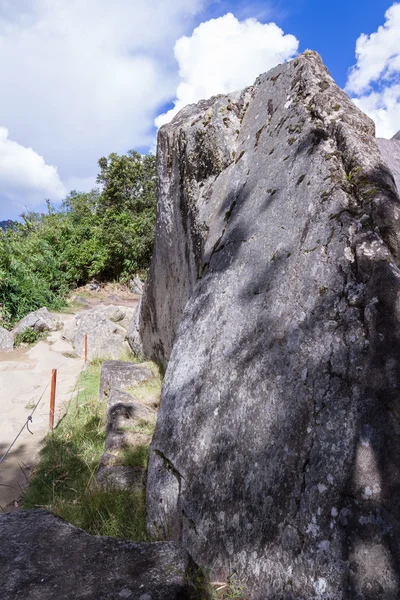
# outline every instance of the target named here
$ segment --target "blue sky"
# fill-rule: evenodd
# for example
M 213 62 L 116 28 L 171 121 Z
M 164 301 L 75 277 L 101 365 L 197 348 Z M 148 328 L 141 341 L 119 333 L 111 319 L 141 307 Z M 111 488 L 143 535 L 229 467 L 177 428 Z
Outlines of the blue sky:
M 45 197 L 57 203 L 72 189 L 88 190 L 95 184 L 98 157 L 114 151 L 122 153 L 133 147 L 143 151 L 154 146 L 156 127 L 167 121 L 181 106 L 216 93 L 224 93 L 251 84 L 257 75 L 309 48 L 319 52 L 336 81 L 376 122 L 378 135 L 390 138 L 400 127 L 400 3 L 381 0 L 338 0 L 334 3 L 312 0 L 275 0 L 267 1 L 217 0 L 125 0 L 68 0 L 0 0 L 0 78 L 2 93 L 0 97 L 0 219 L 14 218 L 25 209 L 42 210 Z

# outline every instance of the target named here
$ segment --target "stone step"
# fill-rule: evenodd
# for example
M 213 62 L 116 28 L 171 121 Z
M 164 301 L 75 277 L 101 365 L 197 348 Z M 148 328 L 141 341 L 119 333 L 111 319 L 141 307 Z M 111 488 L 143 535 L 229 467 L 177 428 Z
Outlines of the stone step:
M 131 387 L 138 383 L 155 378 L 153 372 L 149 369 L 138 364 L 128 362 L 112 360 L 108 360 L 103 362 L 101 373 L 99 398 L 101 402 L 110 395 L 111 390 L 115 388 L 123 391 L 130 387 Z

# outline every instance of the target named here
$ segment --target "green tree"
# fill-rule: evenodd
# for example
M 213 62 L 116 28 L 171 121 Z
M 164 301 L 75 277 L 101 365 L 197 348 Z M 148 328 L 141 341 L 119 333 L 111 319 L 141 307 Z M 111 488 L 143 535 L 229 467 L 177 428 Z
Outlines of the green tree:
M 92 278 L 107 281 L 115 280 L 128 281 L 134 273 L 146 271 L 150 264 L 153 246 L 156 211 L 156 178 L 155 157 L 151 155 L 143 156 L 131 150 L 127 155 L 120 156 L 114 153 L 99 160 L 100 171 L 97 180 L 102 187 L 88 193 L 70 192 L 58 211 L 47 200 L 48 214 L 30 212 L 22 215 L 23 221 L 15 227 L 0 233 L 0 322 L 11 324 L 29 312 L 43 306 L 59 308 L 69 288 L 85 283 Z

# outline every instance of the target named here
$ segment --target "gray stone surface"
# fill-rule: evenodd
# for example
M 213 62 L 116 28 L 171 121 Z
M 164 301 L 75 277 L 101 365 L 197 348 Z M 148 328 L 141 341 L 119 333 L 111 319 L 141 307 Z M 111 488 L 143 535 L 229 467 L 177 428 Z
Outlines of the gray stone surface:
M 114 305 L 98 305 L 94 309 L 104 314 L 105 317 L 111 321 L 116 323 L 122 321 L 125 317 L 125 311 L 119 307 Z
M 102 366 L 100 384 L 99 397 L 100 401 L 104 400 L 110 393 L 112 389 L 115 389 L 123 391 L 140 382 L 147 381 L 155 377 L 154 376 L 151 370 L 147 368 L 134 363 L 114 360 L 108 360 L 103 362 Z
M 400 411 L 399 400 L 400 378 L 400 246 L 399 227 L 400 203 L 392 175 L 377 146 L 373 124 L 334 83 L 317 54 L 310 51 L 258 78 L 254 86 L 239 94 L 215 98 L 184 109 L 159 132 L 158 169 L 160 182 L 155 254 L 145 290 L 139 325 L 145 352 L 168 365 L 151 453 L 147 487 L 148 527 L 157 535 L 161 530 L 182 542 L 198 563 L 206 565 L 218 579 L 235 572 L 246 585 L 251 599 L 392 599 L 400 597 Z
M 136 308 L 133 316 L 127 329 L 126 338 L 133 353 L 141 360 L 145 354 L 143 348 L 141 335 L 140 330 L 140 318 L 142 302 L 142 295 Z M 147 352 L 151 355 L 153 355 L 151 351 Z
M 130 288 L 133 293 L 140 295 L 143 293 L 144 285 L 144 284 L 139 277 L 135 276 L 131 281 L 130 284 Z
M 63 339 L 73 343 L 75 339 L 76 331 L 76 325 L 73 321 L 72 323 L 68 323 L 63 329 L 62 334 Z
M 0 352 L 9 351 L 13 349 L 14 345 L 14 338 L 13 334 L 4 328 L 0 326 Z
M 175 543 L 136 544 L 114 538 L 91 536 L 43 510 L 0 514 L 0 592 L 2 600 L 117 600 L 123 598 L 138 600 L 146 596 L 152 600 L 184 600 L 189 598 L 187 577 L 192 567 L 188 555 Z
M 400 140 L 400 129 L 393 137 L 392 139 L 395 140 Z
M 76 328 L 74 342 L 75 351 L 82 357 L 84 350 L 84 335 L 88 334 L 88 355 L 89 361 L 98 358 L 119 359 L 127 347 L 125 340 L 125 330 L 117 324 L 108 319 L 105 314 L 95 309 L 78 313 L 76 320 Z
M 393 175 L 397 188 L 397 189 L 400 194 L 400 134 L 398 138 L 394 137 L 394 138 L 390 140 L 384 139 L 377 139 L 377 144 L 385 161 L 390 169 Z
M 54 331 L 58 328 L 58 323 L 52 316 L 49 312 L 47 308 L 44 307 L 28 314 L 20 321 L 17 324 L 13 329 L 12 332 L 14 336 L 22 332 L 26 329 L 32 329 L 39 332 L 44 331 Z

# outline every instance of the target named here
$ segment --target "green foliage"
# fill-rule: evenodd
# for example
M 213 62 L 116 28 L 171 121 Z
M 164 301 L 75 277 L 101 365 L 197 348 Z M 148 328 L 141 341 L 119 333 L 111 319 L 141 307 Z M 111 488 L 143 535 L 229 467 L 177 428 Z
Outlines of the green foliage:
M 112 154 L 99 160 L 100 171 L 97 180 L 103 187 L 87 193 L 71 192 L 62 204 L 60 210 L 55 210 L 48 201 L 48 214 L 28 213 L 21 215 L 23 222 L 0 234 L 0 324 L 10 325 L 32 311 L 44 306 L 56 310 L 61 308 L 68 290 L 93 278 L 103 281 L 128 281 L 134 273 L 146 271 L 150 263 L 153 245 L 156 210 L 156 181 L 155 156 L 143 156 L 131 150 L 127 155 Z
M 43 337 L 43 332 L 38 332 L 30 328 L 26 328 L 21 332 L 16 335 L 14 339 L 14 345 L 17 346 L 21 345 L 23 343 L 30 344 L 34 344 Z
M 98 402 L 98 394 L 101 364 L 97 361 L 83 371 L 77 386 L 80 391 L 76 399 L 71 401 L 66 415 L 54 430 L 46 438 L 41 454 L 40 461 L 23 499 L 23 508 L 45 507 L 66 520 L 92 534 L 122 537 L 136 541 L 143 541 L 147 540 L 146 527 L 145 494 L 113 489 L 103 489 L 98 486 L 95 477 L 101 456 L 104 451 L 105 433 L 105 414 L 106 404 Z M 144 451 L 138 448 L 135 457 L 133 448 L 130 459 L 139 463 L 147 462 L 147 447 Z

